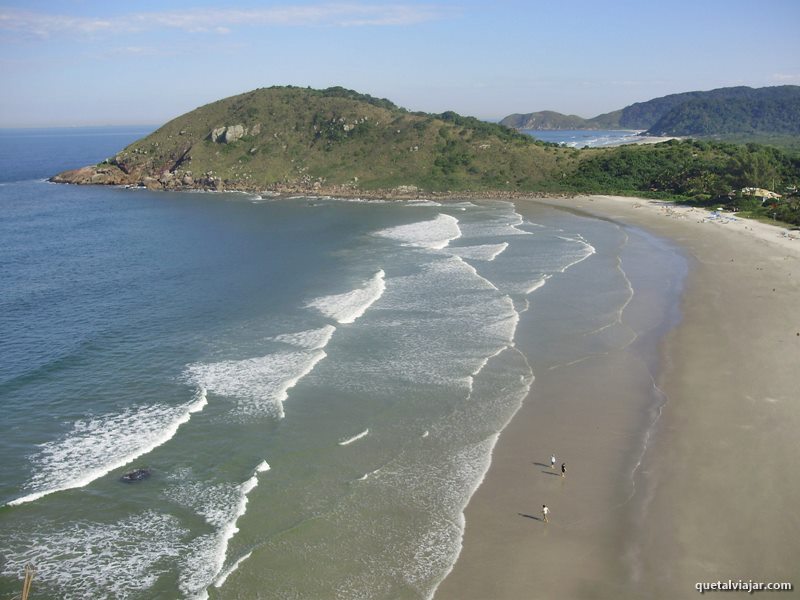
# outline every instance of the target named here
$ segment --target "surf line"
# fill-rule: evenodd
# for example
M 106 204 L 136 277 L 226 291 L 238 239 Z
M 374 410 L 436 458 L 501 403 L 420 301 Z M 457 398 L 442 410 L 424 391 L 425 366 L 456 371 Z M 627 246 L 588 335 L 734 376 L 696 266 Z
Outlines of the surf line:
M 208 403 L 206 388 L 201 386 L 192 401 L 184 406 L 182 411 L 156 435 L 142 440 L 142 445 L 132 448 L 128 453 L 101 465 L 93 467 L 84 475 L 75 479 L 62 481 L 58 484 L 7 502 L 5 506 L 15 506 L 36 500 L 50 494 L 65 490 L 84 487 L 93 481 L 133 461 L 143 455 L 148 453 L 167 442 L 175 436 L 179 428 L 190 420 L 192 414 L 202 411 Z
M 193 598 L 204 600 L 208 598 L 208 588 L 212 586 L 220 587 L 224 582 L 249 555 L 238 559 L 227 571 L 223 569 L 230 541 L 239 531 L 237 524 L 239 519 L 246 513 L 249 493 L 259 485 L 259 474 L 270 470 L 270 466 L 266 461 L 262 461 L 255 469 L 251 477 L 239 486 L 239 498 L 231 518 L 223 524 L 217 535 L 218 546 L 216 555 L 213 560 L 212 568 L 213 573 L 209 579 L 196 589 L 182 589 L 182 591 L 194 594 Z
M 368 435 L 370 433 L 368 428 L 363 431 L 349 438 L 339 441 L 338 444 L 340 446 L 345 446 L 350 444 Z
M 384 271 L 380 270 L 360 287 L 349 292 L 321 297 L 306 303 L 306 308 L 314 308 L 324 315 L 342 324 L 350 324 L 363 315 L 369 307 L 377 301 L 383 294 L 386 288 Z

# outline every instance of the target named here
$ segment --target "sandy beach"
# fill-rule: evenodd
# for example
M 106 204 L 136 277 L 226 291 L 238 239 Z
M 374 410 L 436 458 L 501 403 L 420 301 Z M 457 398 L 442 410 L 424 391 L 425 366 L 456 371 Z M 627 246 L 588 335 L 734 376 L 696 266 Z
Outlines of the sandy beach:
M 503 433 L 494 451 L 492 466 L 465 511 L 466 525 L 462 551 L 453 569 L 437 590 L 435 599 L 620 598 L 685 598 L 697 595 L 696 585 L 720 581 L 800 584 L 800 481 L 795 464 L 800 456 L 798 388 L 800 381 L 800 242 L 796 232 L 720 214 L 640 199 L 597 196 L 516 202 L 520 212 L 540 201 L 642 229 L 676 245 L 687 260 L 688 273 L 674 306 L 660 305 L 655 283 L 621 314 L 634 330 L 645 322 L 669 323 L 658 315 L 679 308 L 679 324 L 658 337 L 655 362 L 628 343 L 562 368 L 534 368 L 536 379 L 526 402 Z M 567 462 L 567 477 L 561 478 L 549 468 L 550 453 Z M 541 505 L 550 507 L 550 523 L 541 522 Z M 795 597 L 796 589 L 780 597 Z

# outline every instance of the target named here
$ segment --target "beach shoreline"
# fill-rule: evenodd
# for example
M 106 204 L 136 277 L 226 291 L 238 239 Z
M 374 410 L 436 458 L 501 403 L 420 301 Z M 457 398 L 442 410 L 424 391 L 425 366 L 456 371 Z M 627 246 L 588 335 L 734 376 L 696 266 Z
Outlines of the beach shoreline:
M 437 598 L 676 598 L 695 594 L 695 583 L 722 580 L 798 583 L 792 557 L 800 555 L 800 524 L 793 509 L 800 501 L 800 485 L 791 464 L 800 453 L 800 443 L 793 434 L 800 422 L 800 409 L 792 398 L 800 380 L 795 370 L 800 361 L 800 324 L 795 313 L 800 303 L 800 241 L 783 228 L 662 202 L 606 196 L 517 200 L 517 209 L 524 215 L 530 203 L 545 204 L 639 228 L 678 246 L 690 266 L 683 291 L 672 303 L 680 307 L 680 323 L 660 337 L 658 366 L 650 381 L 634 353 L 614 353 L 576 365 L 571 372 L 540 372 L 522 408 L 501 435 L 483 483 L 465 510 L 466 525 L 460 557 L 433 597 Z M 567 478 L 545 476 L 551 452 L 569 457 Z M 578 399 L 588 396 L 602 399 L 603 408 L 588 407 Z M 543 502 L 551 508 L 550 524 L 542 523 L 540 513 Z

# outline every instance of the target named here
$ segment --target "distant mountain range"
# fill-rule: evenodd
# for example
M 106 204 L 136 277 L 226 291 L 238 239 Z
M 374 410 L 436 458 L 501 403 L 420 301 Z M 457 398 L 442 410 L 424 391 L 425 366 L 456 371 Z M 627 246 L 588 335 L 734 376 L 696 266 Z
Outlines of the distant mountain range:
M 644 130 L 647 135 L 664 136 L 700 136 L 756 134 L 800 135 L 800 86 L 783 86 L 756 88 L 742 86 L 703 91 L 696 91 L 670 95 L 630 105 L 619 110 L 599 115 L 590 119 L 548 111 L 508 115 L 500 123 L 516 129 L 543 130 L 572 129 L 623 129 Z

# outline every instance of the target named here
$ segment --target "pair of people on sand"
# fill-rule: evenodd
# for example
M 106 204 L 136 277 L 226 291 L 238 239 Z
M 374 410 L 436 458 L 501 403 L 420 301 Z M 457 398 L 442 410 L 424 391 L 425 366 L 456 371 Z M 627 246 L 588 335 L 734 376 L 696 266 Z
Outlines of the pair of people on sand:
M 561 477 L 565 477 L 566 468 L 565 463 L 562 462 L 561 467 Z M 551 455 L 551 469 L 555 467 L 556 461 L 556 460 L 555 454 Z
M 548 516 L 550 512 L 549 508 L 544 504 L 542 506 L 543 523 L 548 523 Z M 562 461 L 561 468 L 561 478 L 565 477 L 566 469 L 566 465 Z M 551 457 L 551 469 L 555 468 L 555 465 L 557 461 L 554 453 Z

